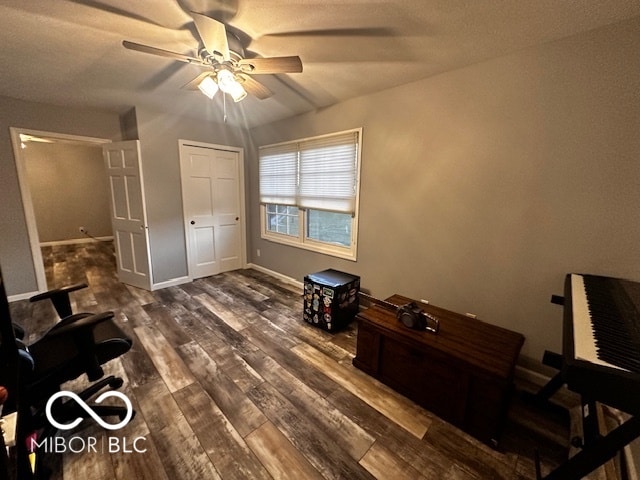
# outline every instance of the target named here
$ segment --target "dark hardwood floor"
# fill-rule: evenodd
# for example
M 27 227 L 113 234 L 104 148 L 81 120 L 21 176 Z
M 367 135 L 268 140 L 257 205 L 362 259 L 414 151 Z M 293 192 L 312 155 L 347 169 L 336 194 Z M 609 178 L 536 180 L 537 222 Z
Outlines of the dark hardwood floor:
M 108 371 L 124 378 L 122 390 L 133 403 L 137 414 L 123 430 L 107 433 L 91 421 L 85 421 L 79 430 L 64 435 L 85 438 L 115 436 L 122 442 L 138 440 L 138 451 L 107 451 L 49 454 L 43 460 L 52 470 L 52 479 L 262 479 L 277 478 L 308 479 L 534 479 L 533 450 L 540 449 L 544 473 L 567 457 L 568 426 L 565 419 L 535 410 L 516 393 L 499 449 L 494 451 L 351 366 L 356 336 L 355 326 L 333 335 L 309 326 L 302 321 L 301 291 L 255 270 L 234 271 L 149 293 L 117 282 L 112 245 L 106 242 L 43 248 L 49 286 L 54 287 L 85 281 L 90 288 L 73 293 L 74 311 L 115 311 L 117 322 L 135 342 L 131 351 L 109 364 Z M 23 301 L 11 304 L 13 318 L 28 330 L 31 342 L 50 326 L 54 317 L 48 304 Z M 86 382 L 83 377 L 66 387 L 77 390 Z

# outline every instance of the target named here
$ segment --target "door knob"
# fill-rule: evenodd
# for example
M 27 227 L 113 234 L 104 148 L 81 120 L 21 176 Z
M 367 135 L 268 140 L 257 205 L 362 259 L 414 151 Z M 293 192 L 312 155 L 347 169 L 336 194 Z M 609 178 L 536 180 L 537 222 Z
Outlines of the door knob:
M 235 220 L 238 221 L 239 219 L 239 217 L 235 217 Z
M 193 220 L 191 221 L 190 222 L 191 225 L 195 225 L 195 221 Z

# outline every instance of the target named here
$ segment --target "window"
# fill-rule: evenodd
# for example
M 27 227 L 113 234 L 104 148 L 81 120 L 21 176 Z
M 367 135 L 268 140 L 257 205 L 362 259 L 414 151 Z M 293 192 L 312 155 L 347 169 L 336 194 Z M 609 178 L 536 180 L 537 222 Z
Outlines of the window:
M 259 165 L 262 238 L 349 259 L 356 260 L 359 172 L 360 160 L 361 128 L 338 133 L 261 147 L 259 151 Z
M 316 210 L 308 210 L 307 215 L 307 234 L 308 238 L 346 247 L 349 247 L 351 243 L 351 238 L 352 216 L 349 214 Z
M 268 231 L 295 237 L 299 236 L 299 226 L 298 211 L 297 207 L 293 207 L 284 205 L 270 204 L 266 204 L 267 227 Z

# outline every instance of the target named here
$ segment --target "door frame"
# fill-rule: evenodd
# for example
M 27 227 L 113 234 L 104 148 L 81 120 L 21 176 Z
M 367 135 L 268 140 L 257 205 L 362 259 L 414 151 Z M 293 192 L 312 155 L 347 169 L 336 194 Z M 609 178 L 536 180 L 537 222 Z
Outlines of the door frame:
M 33 204 L 24 157 L 21 146 L 20 134 L 49 138 L 56 140 L 94 145 L 98 147 L 112 142 L 110 139 L 82 136 L 14 127 L 9 127 L 22 202 L 24 216 L 26 224 L 38 292 L 42 292 L 47 290 L 46 276 Z
M 247 243 L 246 228 L 247 224 L 245 200 L 244 152 L 244 148 L 217 144 L 213 144 L 182 139 L 178 139 L 180 167 L 185 159 L 184 147 L 188 146 L 233 152 L 238 153 L 238 173 L 239 185 L 240 207 L 240 214 L 242 221 L 240 222 L 241 244 L 241 262 L 242 268 L 247 268 Z M 189 281 L 193 281 L 193 273 L 191 270 L 191 257 L 190 244 L 188 236 L 188 217 L 185 206 L 184 197 L 184 183 L 185 179 L 181 167 L 180 172 L 181 187 L 183 214 L 183 223 L 185 239 L 185 244 L 187 256 L 187 268 Z

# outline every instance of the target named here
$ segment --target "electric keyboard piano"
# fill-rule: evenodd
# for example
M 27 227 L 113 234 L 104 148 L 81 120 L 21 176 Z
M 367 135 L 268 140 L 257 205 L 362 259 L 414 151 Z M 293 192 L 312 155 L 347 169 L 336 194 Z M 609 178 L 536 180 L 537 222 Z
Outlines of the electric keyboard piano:
M 541 392 L 541 397 L 547 397 L 565 382 L 569 389 L 581 395 L 584 433 L 581 450 L 573 457 L 546 476 L 545 480 L 565 480 L 580 479 L 616 455 L 622 448 L 640 435 L 640 283 L 627 280 L 593 275 L 568 274 L 565 279 L 564 291 L 563 350 L 560 373 Z M 604 436 L 599 435 L 596 402 L 603 403 L 632 415 L 630 419 Z
M 585 397 L 598 401 L 632 414 L 640 414 L 640 283 L 602 276 L 570 274 L 565 279 L 565 294 L 563 352 L 565 367 L 565 379 L 569 388 Z

